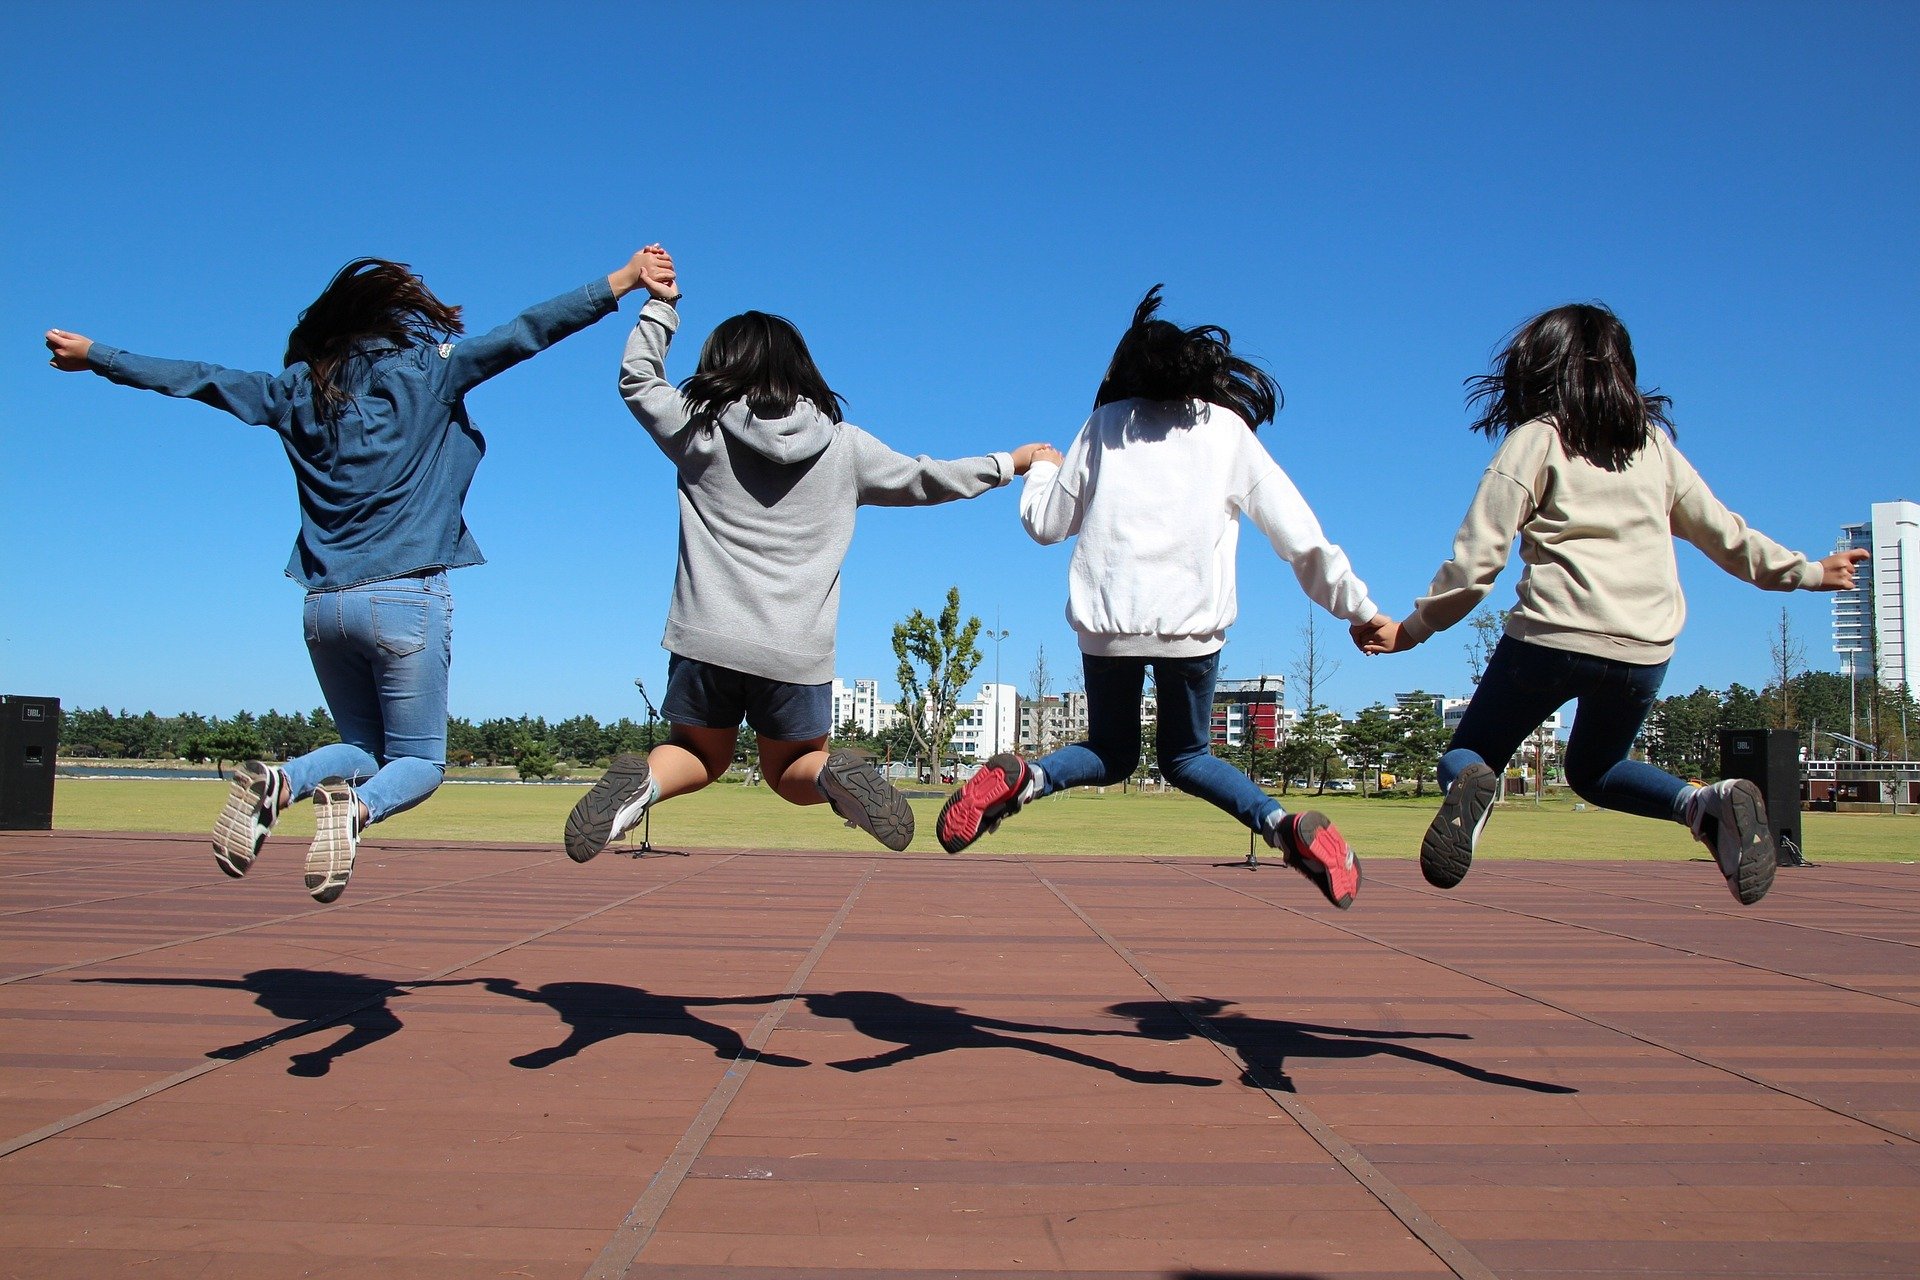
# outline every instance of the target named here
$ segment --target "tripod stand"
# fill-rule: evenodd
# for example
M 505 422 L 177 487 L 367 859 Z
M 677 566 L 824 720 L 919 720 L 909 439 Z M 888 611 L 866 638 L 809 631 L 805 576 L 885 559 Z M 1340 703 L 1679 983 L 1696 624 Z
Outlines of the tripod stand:
M 650 805 L 642 816 L 642 836 L 638 847 L 631 850 L 630 855 L 637 859 L 653 854 L 664 856 L 690 856 L 682 851 L 655 850 L 650 841 L 651 811 Z M 634 682 L 647 712 L 646 733 L 646 750 L 650 754 L 654 746 L 654 727 L 659 715 L 647 694 L 642 680 L 636 678 Z

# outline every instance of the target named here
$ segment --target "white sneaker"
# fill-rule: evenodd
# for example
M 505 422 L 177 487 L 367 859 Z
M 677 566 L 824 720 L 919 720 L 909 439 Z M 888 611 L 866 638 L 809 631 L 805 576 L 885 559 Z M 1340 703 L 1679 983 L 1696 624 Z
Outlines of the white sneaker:
M 352 873 L 361 826 L 360 805 L 355 789 L 343 780 L 320 784 L 314 792 L 316 832 L 306 860 L 305 885 L 317 902 L 329 903 L 337 899 L 344 890 Z
M 1696 790 L 1686 804 L 1686 822 L 1697 839 L 1711 850 L 1733 896 L 1746 906 L 1762 900 L 1772 885 L 1777 863 L 1776 850 L 1763 798 L 1756 784 L 1744 779 L 1726 779 Z
M 217 865 L 228 876 L 236 878 L 244 876 L 259 853 L 280 811 L 284 774 L 278 767 L 251 760 L 238 764 L 232 772 L 229 794 L 213 828 L 213 847 Z

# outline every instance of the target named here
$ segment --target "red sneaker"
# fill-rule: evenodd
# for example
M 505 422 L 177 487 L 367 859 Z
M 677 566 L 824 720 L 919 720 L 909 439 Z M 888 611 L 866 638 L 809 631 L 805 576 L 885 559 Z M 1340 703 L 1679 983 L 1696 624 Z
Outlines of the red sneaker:
M 1317 810 L 1283 816 L 1272 830 L 1286 865 L 1297 870 L 1314 882 L 1333 905 L 1342 910 L 1350 908 L 1360 886 L 1361 872 L 1357 856 L 1329 819 Z
M 1027 763 L 1015 753 L 1003 753 L 991 757 L 944 805 L 937 819 L 936 832 L 939 843 L 950 854 L 961 852 L 1021 807 L 1020 793 L 1030 777 Z

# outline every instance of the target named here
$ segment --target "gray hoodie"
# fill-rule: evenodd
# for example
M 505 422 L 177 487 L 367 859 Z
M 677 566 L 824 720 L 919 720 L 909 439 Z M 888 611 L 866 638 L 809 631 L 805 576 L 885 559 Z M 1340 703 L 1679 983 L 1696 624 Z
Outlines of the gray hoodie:
M 862 429 L 831 420 L 804 398 L 786 418 L 760 419 L 739 401 L 724 408 L 713 425 L 693 430 L 684 396 L 664 377 L 664 358 L 680 319 L 671 305 L 656 299 L 645 304 L 625 349 L 620 381 L 623 400 L 678 470 L 680 537 L 675 585 L 663 645 L 672 653 L 783 682 L 817 685 L 832 680 L 841 570 L 859 505 L 898 506 L 930 505 L 979 495 L 1012 479 L 1012 456 L 1005 452 L 951 461 L 898 454 Z

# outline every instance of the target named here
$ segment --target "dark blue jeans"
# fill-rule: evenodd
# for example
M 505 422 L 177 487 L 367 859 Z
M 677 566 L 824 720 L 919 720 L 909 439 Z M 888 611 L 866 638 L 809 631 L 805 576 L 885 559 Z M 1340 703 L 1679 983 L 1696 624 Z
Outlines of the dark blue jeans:
M 1660 689 L 1668 664 L 1638 665 L 1501 638 L 1446 753 L 1438 764 L 1438 781 L 1443 790 L 1470 764 L 1483 763 L 1500 772 L 1531 731 L 1568 700 L 1579 700 L 1563 759 L 1567 780 L 1577 794 L 1598 806 L 1653 818 L 1672 819 L 1687 783 L 1649 764 L 1627 758 Z
M 1180 789 L 1211 802 L 1254 829 L 1261 829 L 1282 806 L 1241 772 L 1209 752 L 1213 692 L 1218 668 L 1218 652 L 1201 658 L 1119 658 L 1082 654 L 1089 719 L 1089 740 L 1051 753 L 1035 762 L 1046 777 L 1041 796 L 1075 786 L 1117 784 L 1132 775 L 1141 755 L 1140 707 L 1146 667 L 1153 665 L 1157 694 L 1156 754 L 1163 775 Z

